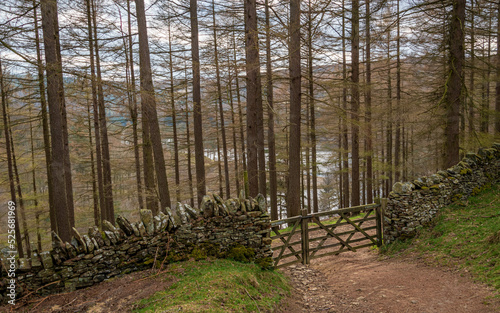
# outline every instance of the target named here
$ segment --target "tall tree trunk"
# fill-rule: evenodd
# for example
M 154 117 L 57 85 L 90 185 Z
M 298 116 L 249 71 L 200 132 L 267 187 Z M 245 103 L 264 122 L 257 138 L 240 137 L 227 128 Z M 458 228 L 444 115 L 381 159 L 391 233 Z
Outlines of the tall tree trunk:
M 314 79 L 312 43 L 313 32 L 312 31 L 312 23 L 311 10 L 312 12 L 311 0 L 309 0 L 308 17 L 309 22 L 308 25 L 308 80 L 309 80 L 308 84 L 309 100 L 310 119 L 309 132 L 311 148 L 311 162 L 312 182 L 312 205 L 311 212 L 317 213 L 319 211 L 318 198 L 317 175 L 317 154 L 316 131 L 315 106 L 314 83 Z M 311 201 L 309 198 L 308 201 Z
M 2 63 L 0 58 L 0 85 L 2 112 L 4 129 L 8 168 L 9 184 L 10 188 L 11 200 L 14 204 L 15 208 L 15 216 L 14 220 L 15 230 L 15 236 L 17 247 L 18 254 L 20 258 L 24 258 L 24 253 L 21 232 L 19 224 L 19 220 L 17 212 L 19 212 L 17 204 L 15 186 L 13 166 L 12 164 L 13 158 L 11 150 L 11 146 L 9 125 L 7 107 L 7 93 L 5 89 Z M 15 250 L 12 247 L 11 250 Z
M 339 189 L 338 209 L 340 209 L 344 204 L 344 199 L 343 176 L 343 162 L 342 158 L 343 154 L 342 147 L 343 141 L 342 122 L 342 118 L 343 117 L 339 116 L 339 124 L 338 151 L 338 165 L 339 169 L 338 173 L 339 181 L 338 189 Z M 341 102 L 339 99 L 339 103 Z
M 47 113 L 47 104 L 45 92 L 45 86 L 44 69 L 41 54 L 38 20 L 37 14 L 38 10 L 36 0 L 33 1 L 35 40 L 37 59 L 38 86 L 40 97 L 41 112 L 43 137 L 47 177 L 47 182 L 50 187 L 52 183 L 52 179 L 50 167 L 51 154 L 50 147 L 49 123 Z M 53 198 L 54 194 L 52 188 L 48 188 L 49 202 L 49 213 L 51 230 L 57 233 L 57 224 L 56 215 Z
M 94 225 L 99 227 L 101 219 L 100 218 L 99 202 L 97 185 L 96 178 L 93 147 L 92 132 L 92 125 L 90 109 L 90 101 L 86 101 L 88 102 L 87 108 L 88 118 L 88 126 L 89 144 L 91 161 L 92 189 L 93 206 L 94 218 Z
M 256 0 L 244 0 L 245 20 L 245 28 L 246 66 L 247 77 L 246 81 L 247 97 L 247 146 L 248 162 L 247 166 L 248 172 L 249 196 L 254 197 L 259 193 L 259 169 L 258 165 L 259 131 L 259 106 L 262 107 L 260 73 L 260 66 L 258 44 L 258 36 L 256 6 Z
M 399 10 L 400 0 L 397 0 L 397 21 L 396 56 L 396 118 L 395 129 L 396 127 L 395 140 L 394 162 L 395 170 L 395 180 L 396 182 L 400 181 L 401 175 L 400 161 L 401 159 L 401 117 L 403 113 L 401 110 L 401 71 L 400 48 L 400 16 Z
M 30 137 L 31 155 L 32 177 L 33 201 L 34 208 L 35 212 L 36 230 L 37 240 L 37 249 L 40 253 L 41 249 L 42 251 L 41 242 L 40 223 L 39 223 L 41 211 L 39 208 L 36 179 L 36 172 L 35 155 L 34 148 L 33 131 L 33 127 L 31 119 L 29 123 L 30 129 Z M 32 112 L 30 104 L 29 108 L 29 112 L 30 118 Z
M 360 201 L 360 185 L 359 178 L 360 180 L 359 157 L 359 114 L 360 101 L 359 88 L 359 0 L 352 0 L 352 30 L 351 35 L 352 45 L 351 52 L 352 66 L 351 109 L 352 112 L 351 116 L 352 122 L 351 121 L 352 141 L 352 181 L 351 204 L 353 206 L 359 205 Z
M 386 157 L 386 166 L 387 170 L 386 172 L 387 176 L 385 190 L 386 188 L 386 196 L 392 188 L 393 182 L 393 153 L 392 155 L 393 147 L 393 112 L 392 88 L 391 65 L 390 42 L 391 44 L 390 32 L 388 32 L 387 45 L 388 86 L 388 104 L 387 135 L 386 144 L 387 142 Z
M 290 130 L 289 149 L 289 170 L 287 196 L 287 202 L 289 213 L 289 217 L 299 215 L 300 213 L 300 163 L 301 157 L 300 152 L 301 138 L 300 134 L 301 112 L 301 75 L 300 52 L 300 0 L 290 0 L 290 7 L 289 45 L 290 67 L 290 121 L 289 126 Z
M 128 89 L 131 96 L 131 104 L 130 108 L 132 123 L 134 150 L 134 156 L 136 173 L 136 177 L 138 197 L 139 209 L 143 209 L 144 205 L 143 200 L 142 181 L 141 176 L 140 153 L 139 151 L 138 128 L 138 116 L 136 87 L 134 66 L 133 51 L 133 46 L 131 24 L 131 15 L 130 0 L 127 0 L 127 16 L 128 24 L 127 22 L 128 30 L 128 46 L 130 74 L 130 86 Z
M 230 196 L 230 183 L 229 172 L 228 155 L 227 142 L 225 130 L 224 112 L 223 108 L 222 97 L 221 84 L 219 64 L 218 46 L 217 37 L 216 21 L 215 6 L 215 2 L 216 1 L 212 0 L 212 7 L 213 13 L 212 18 L 213 24 L 214 46 L 214 50 L 216 73 L 217 97 L 219 108 L 218 110 L 220 115 L 221 130 L 222 142 L 224 165 L 225 186 L 226 192 L 226 196 L 229 200 Z
M 445 168 L 451 167 L 459 162 L 459 111 L 462 104 L 462 86 L 464 55 L 464 37 L 465 9 L 466 0 L 454 0 L 453 5 L 452 16 L 450 28 L 450 37 L 449 64 L 451 72 L 447 88 L 446 101 L 447 116 L 446 120 L 445 133 L 446 140 L 445 147 Z
M 305 153 L 305 167 L 304 169 L 306 173 L 305 178 L 306 182 L 303 181 L 302 188 L 306 190 L 307 206 L 303 200 L 303 208 L 307 208 L 310 214 L 312 209 L 311 202 L 311 183 L 310 162 L 311 164 L 310 157 L 310 135 L 309 131 L 310 127 L 310 98 L 307 98 L 306 105 L 306 114 L 305 118 L 306 122 L 305 129 L 305 143 L 304 147 Z M 309 76 L 309 68 L 307 68 L 307 73 Z M 309 62 L 308 60 L 307 66 L 309 66 Z M 309 91 L 309 83 L 308 86 L 308 93 Z M 309 55 L 308 58 L 309 60 Z
M 176 201 L 179 202 L 181 201 L 180 186 L 180 171 L 178 146 L 177 123 L 176 118 L 175 99 L 174 80 L 172 53 L 173 54 L 172 48 L 171 25 L 170 27 L 171 20 L 169 15 L 168 22 L 168 26 L 169 48 L 169 61 L 170 83 L 170 91 L 169 89 L 171 106 L 172 116 L 172 120 L 174 147 L 174 161 L 175 179 L 175 183 Z
M 366 125 L 366 179 L 367 199 L 367 203 L 373 203 L 373 165 L 372 157 L 374 154 L 372 144 L 372 129 L 371 118 L 372 112 L 371 73 L 371 25 L 371 21 L 370 0 L 365 1 L 366 17 L 366 65 L 366 113 L 365 121 Z
M 342 207 L 346 208 L 350 206 L 349 174 L 349 150 L 348 137 L 347 114 L 347 75 L 346 52 L 346 45 L 345 22 L 345 15 L 346 11 L 345 6 L 345 2 L 346 1 L 342 0 L 342 6 L 343 10 L 342 19 L 342 74 L 343 81 L 342 100 L 343 115 L 344 115 L 342 131 L 343 135 L 343 141 L 342 139 L 343 149 L 343 194 L 344 202 Z
M 94 41 L 95 57 L 95 63 L 97 78 L 97 95 L 99 118 L 99 129 L 101 133 L 101 141 L 102 161 L 103 177 L 105 210 L 101 210 L 101 215 L 107 220 L 113 224 L 115 223 L 112 190 L 111 168 L 110 161 L 109 142 L 108 137 L 103 88 L 102 78 L 100 65 L 99 44 L 97 40 L 97 13 L 95 1 L 92 1 L 92 13 Z
M 220 147 L 219 126 L 219 118 L 217 114 L 218 108 L 216 103 L 214 110 L 215 108 L 215 119 L 216 125 L 215 129 L 216 135 L 216 145 L 217 165 L 218 169 L 219 189 L 219 194 L 223 199 L 224 197 L 223 185 L 222 181 L 223 179 L 222 173 L 221 158 L 220 151 Z
M 58 76 L 59 82 L 59 95 L 61 99 L 62 130 L 64 151 L 64 176 L 66 187 L 67 206 L 68 216 L 70 227 L 75 227 L 74 208 L 73 194 L 72 179 L 72 174 L 70 158 L 69 147 L 69 140 L 67 118 L 65 97 L 64 94 L 64 82 L 62 72 L 62 60 L 60 44 L 59 38 L 59 29 L 58 20 L 56 17 L 55 21 L 56 45 L 58 71 L 62 74 Z
M 197 196 L 198 204 L 200 204 L 203 196 L 206 194 L 205 169 L 204 160 L 203 137 L 202 112 L 201 108 L 200 73 L 199 47 L 198 30 L 197 0 L 190 0 L 191 37 L 192 68 L 193 72 L 193 106 L 194 128 L 195 155 L 197 186 Z
M 268 131 L 269 175 L 270 192 L 269 194 L 270 200 L 271 220 L 278 220 L 277 187 L 276 154 L 274 123 L 274 95 L 273 76 L 272 67 L 271 48 L 270 19 L 269 0 L 265 0 L 265 21 L 266 43 L 266 87 L 267 101 L 268 123 Z
M 189 114 L 189 100 L 187 72 L 187 64 L 185 64 L 185 86 L 186 106 L 185 110 L 186 133 L 187 149 L 187 153 L 188 165 L 187 163 L 188 171 L 188 179 L 189 187 L 190 203 L 193 208 L 194 206 L 194 202 L 193 179 L 192 173 L 191 156 L 191 142 L 190 137 Z
M 102 160 L 101 139 L 101 135 L 99 119 L 99 111 L 97 95 L 97 80 L 95 71 L 94 44 L 94 38 L 92 28 L 92 4 L 91 0 L 86 0 L 87 10 L 87 19 L 90 61 L 92 99 L 93 109 L 94 124 L 96 148 L 97 174 L 99 205 L 99 212 L 100 224 L 105 218 L 106 206 L 103 177 Z
M 495 138 L 499 139 L 500 133 L 500 69 L 500 56 L 500 52 L 499 54 L 500 48 L 500 3 L 498 3 L 497 14 L 497 45 L 496 52 L 497 50 L 496 61 L 496 65 L 497 69 L 496 74 L 496 94 L 495 111 L 496 115 L 495 122 Z
M 58 234 L 63 241 L 70 241 L 71 231 L 68 208 L 68 200 L 67 193 L 72 191 L 67 189 L 64 164 L 65 153 L 63 129 L 63 116 L 60 112 L 64 109 L 62 101 L 63 94 L 59 93 L 63 90 L 62 81 L 62 73 L 58 56 L 57 19 L 57 2 L 54 0 L 41 0 L 42 23 L 45 52 L 47 79 L 47 89 L 50 119 L 51 147 L 52 154 L 50 168 L 52 176 L 52 184 L 50 187 L 57 196 L 53 198 L 57 222 Z
M 232 85 L 231 68 L 230 66 L 228 67 L 229 83 L 228 92 L 231 114 L 232 129 L 233 145 L 234 162 L 235 178 L 235 182 L 237 195 L 241 194 L 240 193 L 239 169 L 238 152 L 236 134 L 237 133 L 236 128 L 236 119 L 234 109 L 234 105 Z M 230 60 L 228 55 L 228 64 L 230 64 Z
M 242 159 L 243 177 L 247 171 L 247 166 L 246 149 L 244 133 L 244 129 L 242 108 L 242 104 L 240 91 L 239 80 L 239 73 L 237 59 L 236 46 L 236 37 L 233 30 L 233 51 L 234 63 L 235 79 L 235 83 L 238 109 L 239 123 L 240 133 L 241 151 Z M 245 193 L 248 197 L 249 191 L 247 188 L 247 183 L 244 181 L 243 189 L 245 190 Z
M 143 117 L 145 116 L 149 124 L 149 133 L 154 155 L 155 170 L 161 207 L 160 210 L 164 211 L 166 207 L 171 207 L 163 150 L 157 114 L 152 75 L 148 39 L 147 28 L 144 4 L 144 0 L 136 0 L 136 6 L 138 26 L 139 40 L 140 71 L 141 91 L 141 98 L 143 110 Z M 153 211 L 155 216 L 158 212 Z
M 474 5 L 474 1 L 471 1 L 471 36 L 470 34 L 471 40 L 471 54 L 470 77 L 468 101 L 468 135 L 469 139 L 472 139 L 474 135 L 474 91 L 475 85 L 474 87 L 475 65 L 475 25 L 474 21 L 475 17 Z
M 20 216 L 15 218 L 21 218 L 22 223 L 23 227 L 24 239 L 26 247 L 27 257 L 30 258 L 31 256 L 31 248 L 29 232 L 27 224 L 26 216 L 26 212 L 24 204 L 24 199 L 22 193 L 22 188 L 20 180 L 15 151 L 15 147 L 13 139 L 12 130 L 9 126 L 8 129 L 8 133 L 5 134 L 10 141 L 10 147 L 11 151 L 12 161 L 16 183 L 18 199 L 18 203 L 17 204 L 19 207 Z M 10 117 L 7 115 L 8 121 L 8 125 L 11 125 Z M 8 109 L 8 103 L 6 103 L 7 111 Z

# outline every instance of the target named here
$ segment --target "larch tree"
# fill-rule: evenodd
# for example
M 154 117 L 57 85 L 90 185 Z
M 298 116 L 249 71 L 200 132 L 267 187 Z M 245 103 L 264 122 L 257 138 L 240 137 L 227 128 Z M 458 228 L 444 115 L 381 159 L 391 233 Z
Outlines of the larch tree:
M 300 173 L 301 149 L 300 151 L 301 139 L 301 132 L 300 128 L 301 118 L 301 75 L 300 52 L 300 0 L 290 0 L 290 7 L 289 44 L 289 52 L 290 64 L 289 68 L 290 82 L 290 100 L 289 145 L 289 164 L 288 177 L 287 200 L 288 217 L 300 215 L 300 181 L 301 177 Z
M 451 167 L 459 162 L 459 121 L 460 117 L 459 113 L 463 100 L 463 66 L 465 57 L 464 52 L 464 36 L 465 12 L 466 0 L 452 0 L 453 5 L 449 31 L 449 56 L 448 60 L 449 72 L 449 77 L 447 78 L 446 95 L 446 103 L 445 150 L 445 167 Z
M 351 90 L 351 120 L 352 118 L 351 126 L 352 138 L 351 136 L 352 144 L 352 180 L 351 184 L 352 188 L 351 195 L 351 205 L 356 206 L 360 204 L 360 179 L 359 148 L 359 111 L 360 103 L 359 80 L 359 0 L 352 0 L 352 11 L 351 50 L 351 58 L 352 66 L 351 70 L 352 74 L 351 79 L 352 83 Z
M 266 44 L 266 85 L 268 121 L 268 138 L 269 160 L 268 162 L 269 166 L 269 175 L 270 191 L 269 195 L 270 199 L 271 219 L 276 221 L 278 218 L 277 193 L 276 151 L 275 143 L 274 120 L 274 110 L 273 75 L 271 51 L 271 34 L 270 15 L 269 0 L 265 0 L 265 22 Z
M 191 52 L 193 83 L 193 106 L 194 128 L 195 161 L 197 188 L 197 200 L 199 205 L 203 197 L 206 193 L 205 168 L 204 158 L 203 137 L 203 129 L 202 114 L 201 97 L 200 74 L 199 40 L 198 27 L 198 23 L 197 0 L 190 0 L 190 4 L 191 38 Z
M 259 186 L 259 152 L 258 148 L 259 124 L 259 106 L 262 107 L 260 67 L 259 53 L 256 5 L 256 0 L 244 0 L 245 24 L 245 37 L 246 59 L 246 70 L 247 76 L 246 80 L 247 98 L 247 164 L 249 192 L 246 196 L 256 197 L 260 190 Z
M 136 6 L 139 40 L 140 74 L 141 96 L 143 119 L 146 119 L 149 124 L 149 138 L 151 141 L 154 158 L 155 173 L 160 201 L 161 208 L 159 209 L 162 211 L 171 206 L 170 202 L 170 198 L 164 157 L 158 120 L 152 75 L 148 37 L 144 4 L 144 0 L 136 0 Z M 153 211 L 153 214 L 157 215 L 158 211 Z
M 70 241 L 71 233 L 71 226 L 69 214 L 69 209 L 67 193 L 71 193 L 73 190 L 67 190 L 65 167 L 65 149 L 63 121 L 63 115 L 62 113 L 65 108 L 63 103 L 64 91 L 62 84 L 62 71 L 59 47 L 57 4 L 57 0 L 41 0 L 42 23 L 45 53 L 46 69 L 47 91 L 50 120 L 51 146 L 51 160 L 50 165 L 52 184 L 48 187 L 53 189 L 54 194 L 58 194 L 53 199 L 54 210 L 56 214 L 57 232 L 60 238 L 64 241 Z
M 11 201 L 14 202 L 15 212 L 17 216 L 18 207 L 16 205 L 16 196 L 14 176 L 13 165 L 13 157 L 11 151 L 10 131 L 9 126 L 8 120 L 7 103 L 7 93 L 5 89 L 3 70 L 1 58 L 0 59 L 0 86 L 1 98 L 2 112 L 5 141 L 6 152 L 7 156 L 8 172 Z M 24 253 L 21 232 L 19 224 L 19 219 L 15 217 L 14 222 L 15 232 L 15 236 L 17 247 L 16 247 L 20 258 L 24 257 Z

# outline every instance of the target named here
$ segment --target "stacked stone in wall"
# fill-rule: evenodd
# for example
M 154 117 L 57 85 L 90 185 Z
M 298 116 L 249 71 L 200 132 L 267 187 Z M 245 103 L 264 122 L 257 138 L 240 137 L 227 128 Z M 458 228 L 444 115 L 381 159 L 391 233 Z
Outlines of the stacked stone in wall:
M 161 212 L 155 217 L 150 210 L 140 210 L 140 221 L 132 223 L 122 216 L 117 217 L 116 226 L 105 220 L 100 231 L 96 226 L 90 227 L 87 234 L 81 234 L 73 227 L 73 236 L 70 242 L 64 242 L 53 232 L 53 247 L 51 251 L 39 253 L 35 251 L 31 259 L 17 259 L 16 283 L 18 300 L 23 294 L 34 291 L 41 295 L 71 291 L 76 289 L 90 286 L 115 276 L 158 266 L 172 262 L 189 259 L 193 257 L 197 259 L 209 256 L 218 257 L 228 257 L 233 249 L 242 247 L 252 256 L 252 260 L 264 267 L 271 265 L 271 240 L 269 236 L 271 226 L 264 199 L 261 195 L 254 199 L 231 199 L 224 201 L 217 195 L 208 194 L 204 197 L 199 209 L 183 204 L 178 203 L 175 209 L 166 208 L 165 213 Z M 7 280 L 4 268 L 0 282 L 0 302 L 6 302 Z
M 500 182 L 500 144 L 494 144 L 492 148 L 480 149 L 477 154 L 469 153 L 456 165 L 446 170 L 442 170 L 430 176 L 418 178 L 412 182 L 395 183 L 389 195 L 388 203 L 385 214 L 384 231 L 384 239 L 387 244 L 399 238 L 403 239 L 415 236 L 417 231 L 421 227 L 429 225 L 441 208 L 454 202 L 463 202 L 470 196 L 478 193 L 484 188 Z

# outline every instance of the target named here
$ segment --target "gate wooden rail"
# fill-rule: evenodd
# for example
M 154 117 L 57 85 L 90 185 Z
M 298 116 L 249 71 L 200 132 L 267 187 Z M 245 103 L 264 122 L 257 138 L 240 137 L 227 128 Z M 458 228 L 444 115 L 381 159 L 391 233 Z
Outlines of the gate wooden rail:
M 274 233 L 272 246 L 274 266 L 278 268 L 298 263 L 309 264 L 310 260 L 326 256 L 339 254 L 345 252 L 355 252 L 359 249 L 376 245 L 381 246 L 383 242 L 383 218 L 387 199 L 381 199 L 380 203 L 371 204 L 312 214 L 308 214 L 306 209 L 301 211 L 303 215 L 270 222 Z M 280 230 L 279 225 L 288 224 L 286 229 Z

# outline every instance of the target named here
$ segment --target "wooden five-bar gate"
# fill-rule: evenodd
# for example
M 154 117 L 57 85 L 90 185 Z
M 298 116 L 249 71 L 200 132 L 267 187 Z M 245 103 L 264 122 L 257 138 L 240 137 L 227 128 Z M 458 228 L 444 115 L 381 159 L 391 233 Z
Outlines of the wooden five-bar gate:
M 274 267 L 282 267 L 298 263 L 309 264 L 310 260 L 318 258 L 350 251 L 355 252 L 359 249 L 372 246 L 381 246 L 383 242 L 383 218 L 387 199 L 382 199 L 377 203 L 324 212 L 308 214 L 306 210 L 302 210 L 302 215 L 271 222 L 273 234 L 271 233 Z M 282 224 L 289 224 L 286 229 L 279 229 Z

